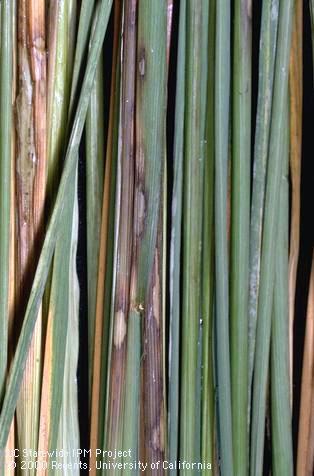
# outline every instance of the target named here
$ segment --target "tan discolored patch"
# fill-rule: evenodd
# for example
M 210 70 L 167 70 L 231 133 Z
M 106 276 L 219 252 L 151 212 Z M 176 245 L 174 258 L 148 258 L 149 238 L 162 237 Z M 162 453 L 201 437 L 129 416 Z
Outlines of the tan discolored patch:
M 45 42 L 42 37 L 37 37 L 34 41 L 31 50 L 32 76 L 34 81 L 41 81 L 46 74 L 46 64 L 45 66 L 46 57 Z
M 154 450 L 157 451 L 163 452 L 164 450 L 165 442 L 164 425 L 163 410 L 163 406 L 161 409 L 160 418 L 158 424 L 154 429 L 152 435 L 152 445 Z
M 114 343 L 117 348 L 119 349 L 123 343 L 126 335 L 126 324 L 124 314 L 122 310 L 116 311 L 115 320 L 114 339 Z
M 34 47 L 38 50 L 42 52 L 45 52 L 45 41 L 43 37 L 36 37 L 34 41 Z

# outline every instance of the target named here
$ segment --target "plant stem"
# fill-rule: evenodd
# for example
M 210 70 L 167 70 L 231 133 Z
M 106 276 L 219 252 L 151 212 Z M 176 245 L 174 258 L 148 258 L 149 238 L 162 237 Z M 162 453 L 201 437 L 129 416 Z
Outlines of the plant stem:
M 17 113 L 17 145 L 16 168 L 17 216 L 17 234 L 19 241 L 17 256 L 16 280 L 19 299 L 18 316 L 23 314 L 32 276 L 36 266 L 38 255 L 38 250 L 42 242 L 46 180 L 46 73 L 45 18 L 45 2 L 41 0 L 32 0 L 28 2 L 21 0 L 18 7 L 18 65 L 19 87 L 16 103 Z M 38 439 L 40 396 L 42 335 L 42 312 L 39 308 L 39 313 L 29 354 L 17 409 L 17 437 L 21 448 L 36 448 Z M 30 470 L 27 474 L 34 474 L 34 470 Z
M 78 90 L 77 89 L 81 71 L 82 63 L 84 58 L 87 54 L 89 43 L 89 39 L 92 26 L 92 22 L 93 14 L 95 6 L 95 0 L 82 0 L 80 11 L 80 18 L 78 28 L 75 52 L 75 56 L 73 68 L 73 73 L 71 89 L 70 104 L 69 120 L 72 120 L 73 109 L 76 104 Z M 110 4 L 110 0 L 108 3 Z
M 14 246 L 10 245 L 14 238 L 14 216 L 12 216 L 12 210 L 14 206 L 14 187 L 10 184 L 14 176 L 12 151 L 12 122 L 13 74 L 13 8 L 11 0 L 4 0 L 1 5 L 0 76 L 0 171 L 0 274 L 0 340 L 1 344 L 0 361 L 0 406 L 4 395 L 10 350 L 9 342 L 12 338 L 12 285 L 12 274 L 14 280 L 14 275 L 12 267 L 12 251 L 14 254 Z M 10 458 L 6 455 L 0 457 L 0 473 L 4 474 L 5 468 L 9 474 Z M 7 446 L 8 455 L 15 446 L 12 437 Z M 12 429 L 10 435 L 14 435 Z
M 104 171 L 105 161 L 105 146 L 104 139 L 105 135 L 104 124 L 104 59 L 102 53 L 97 70 L 94 87 L 91 96 L 91 101 L 86 121 L 86 210 L 87 232 L 87 280 L 88 306 L 89 350 L 89 383 L 90 389 L 89 393 L 91 399 L 91 391 L 93 376 L 93 364 L 95 333 L 95 324 L 97 281 L 99 256 L 99 251 L 101 220 L 101 209 L 103 198 Z
M 162 241 L 161 230 L 159 230 L 157 247 L 155 252 L 154 269 L 150 284 L 149 295 L 147 301 L 147 309 L 143 326 L 143 349 L 142 372 L 145 389 L 143 393 L 143 425 L 144 441 L 142 442 L 144 461 L 147 461 L 149 465 L 165 460 L 166 426 L 165 421 L 165 391 L 163 369 L 163 339 L 164 325 L 162 317 L 162 254 L 161 249 Z M 161 466 L 154 471 L 151 469 L 147 468 L 147 474 L 152 475 L 158 475 L 165 474 Z
M 8 331 L 9 309 L 9 275 L 10 239 L 11 234 L 10 231 L 11 221 L 10 217 L 11 197 L 11 177 L 12 157 L 11 152 L 12 132 L 12 81 L 13 75 L 12 26 L 13 22 L 12 15 L 13 9 L 11 0 L 4 0 L 1 6 L 1 29 L 0 64 L 0 82 L 1 86 L 0 97 L 0 129 L 1 133 L 0 142 L 0 247 L 1 278 L 0 283 L 0 338 L 1 346 L 0 369 L 0 402 L 2 402 L 5 381 L 7 372 L 8 352 Z
M 128 0 L 125 4 L 123 38 L 122 83 L 121 108 L 121 132 L 122 136 L 121 165 L 120 213 L 117 256 L 118 264 L 116 276 L 114 306 L 113 339 L 110 360 L 109 395 L 107 429 L 107 445 L 108 449 L 122 448 L 123 438 L 123 424 L 125 381 L 126 350 L 127 336 L 127 321 L 129 306 L 129 301 L 132 248 L 133 195 L 134 189 L 134 127 L 136 60 L 136 26 L 137 0 Z M 120 474 L 117 470 L 112 474 Z
M 139 420 L 140 371 L 141 353 L 141 323 L 136 313 L 130 313 L 128 327 L 127 361 L 126 370 L 126 388 L 133 388 L 133 390 L 125 401 L 124 418 L 123 443 L 123 448 L 131 451 L 131 456 L 123 460 L 130 463 L 138 459 L 138 442 Z M 137 474 L 136 470 L 124 469 L 122 472 L 123 476 L 135 475 Z
M 233 450 L 234 472 L 237 476 L 244 476 L 247 472 L 247 462 L 248 458 L 247 445 L 247 429 L 248 343 L 248 310 L 249 288 L 249 258 L 250 188 L 251 138 L 251 43 L 252 39 L 251 14 L 251 3 L 246 0 L 236 0 L 234 14 L 233 90 L 232 182 L 231 198 L 232 202 L 231 222 L 231 281 L 230 288 L 231 300 L 230 305 L 231 333 L 231 367 Z
M 284 475 L 293 476 L 293 461 L 291 411 L 289 392 L 290 379 L 289 374 L 289 346 L 288 267 L 288 257 L 289 201 L 289 183 L 288 179 L 289 167 L 289 144 L 288 97 L 284 109 L 285 119 L 281 150 L 283 157 L 283 165 L 280 189 L 279 215 L 276 254 L 274 295 L 271 342 L 271 411 L 272 433 L 272 473 L 276 476 Z
M 154 289 L 156 282 L 156 249 L 161 225 L 162 227 L 161 213 L 165 143 L 167 56 L 166 30 L 167 26 L 167 4 L 166 0 L 159 1 L 149 0 L 139 3 L 137 57 L 137 70 L 136 135 L 135 185 L 134 194 L 133 249 L 130 295 L 130 313 L 135 313 L 143 323 L 143 329 L 149 329 L 153 332 L 158 328 L 162 318 L 162 306 L 154 306 L 160 304 L 158 293 Z M 159 386 L 158 394 L 154 396 L 151 389 L 145 398 L 146 402 L 143 411 L 143 428 L 146 432 L 141 441 L 140 450 L 140 457 L 149 463 L 158 460 L 158 455 L 163 454 L 164 446 L 163 434 L 164 426 L 162 414 L 163 410 L 161 400 L 161 390 Z M 157 343 L 154 337 L 148 352 L 147 359 L 152 359 Z M 157 416 L 153 427 L 151 418 L 153 414 Z M 159 385 L 159 375 L 156 375 L 156 385 Z M 152 306 L 152 298 L 155 292 L 154 305 Z M 150 453 L 145 454 L 148 448 Z M 153 474 L 151 469 L 148 474 Z M 152 327 L 148 326 L 151 321 Z M 142 385 L 142 396 L 144 390 Z
M 230 89 L 230 5 L 228 1 L 223 0 L 216 3 L 216 42 L 215 51 L 216 57 L 215 80 L 215 256 L 215 272 L 216 294 L 215 312 L 216 316 L 216 351 L 218 414 L 219 436 L 219 450 L 221 462 L 221 476 L 233 476 L 232 426 L 231 403 L 230 360 L 229 337 L 229 308 L 228 263 L 227 220 L 227 190 L 228 168 L 229 111 Z
M 204 143 L 205 154 L 204 159 L 204 198 L 203 221 L 203 251 L 202 290 L 203 347 L 202 352 L 202 361 L 203 369 L 202 384 L 203 388 L 202 397 L 202 444 L 201 461 L 214 463 L 214 392 L 213 369 L 213 323 L 214 301 L 214 162 L 215 158 L 214 109 L 215 44 L 215 24 L 216 2 L 212 1 L 210 4 L 209 14 L 208 37 L 208 66 L 207 89 L 206 116 L 206 131 Z M 204 471 L 204 473 L 209 475 L 210 471 Z
M 180 459 L 190 461 L 200 461 L 200 448 L 201 382 L 201 355 L 202 321 L 201 296 L 202 262 L 201 258 L 203 247 L 202 241 L 203 221 L 203 207 L 205 115 L 207 76 L 208 6 L 205 1 L 187 5 L 186 55 L 187 53 L 186 74 L 185 146 L 184 183 L 183 240 L 183 263 L 182 274 L 183 278 L 182 301 L 182 367 L 181 382 Z

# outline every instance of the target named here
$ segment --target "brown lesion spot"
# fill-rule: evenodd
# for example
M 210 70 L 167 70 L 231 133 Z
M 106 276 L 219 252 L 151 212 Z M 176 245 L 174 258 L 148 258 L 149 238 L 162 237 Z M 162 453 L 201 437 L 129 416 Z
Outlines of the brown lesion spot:
M 152 446 L 154 451 L 158 451 L 162 453 L 164 452 L 165 444 L 165 436 L 164 419 L 164 415 L 163 404 L 161 401 L 161 407 L 159 419 L 157 424 L 153 430 L 152 435 Z

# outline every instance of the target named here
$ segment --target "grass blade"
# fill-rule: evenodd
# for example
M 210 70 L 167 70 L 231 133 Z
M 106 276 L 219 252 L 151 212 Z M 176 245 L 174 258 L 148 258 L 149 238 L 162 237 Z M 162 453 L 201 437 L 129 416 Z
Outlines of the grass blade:
M 46 123 L 46 55 L 45 32 L 45 2 L 41 0 L 32 0 L 28 2 L 22 0 L 18 5 L 18 82 L 19 86 L 16 100 L 17 118 L 16 179 L 17 207 L 17 234 L 20 238 L 17 253 L 17 268 L 16 279 L 19 302 L 18 315 L 22 315 L 24 311 L 29 289 L 29 283 L 34 273 L 37 261 L 37 250 L 42 242 L 46 181 L 46 140 L 47 136 Z M 42 336 L 42 311 L 39 307 L 37 320 L 25 368 L 17 410 L 17 437 L 21 448 L 37 448 L 39 425 L 40 393 Z M 29 470 L 27 474 L 34 474 L 34 470 Z
M 215 25 L 216 1 L 210 3 L 209 15 L 208 36 L 208 66 L 207 89 L 206 124 L 206 131 L 204 145 L 205 150 L 204 161 L 204 196 L 203 227 L 203 256 L 202 285 L 202 303 L 203 337 L 202 362 L 203 367 L 202 418 L 202 444 L 201 461 L 214 463 L 214 392 L 213 369 L 213 337 L 214 285 L 214 162 L 215 158 L 214 117 L 214 96 L 215 54 Z M 210 471 L 206 472 L 204 469 L 204 474 L 209 474 Z
M 0 338 L 1 346 L 0 369 L 0 401 L 2 401 L 7 370 L 8 352 L 8 326 L 9 304 L 9 276 L 10 222 L 11 186 L 11 167 L 12 115 L 12 82 L 13 72 L 12 29 L 13 21 L 12 16 L 13 8 L 10 0 L 4 0 L 1 6 L 1 34 L 0 57 L 0 82 L 1 86 L 0 97 L 0 129 L 1 133 L 0 142 L 0 201 L 1 205 L 0 210 L 0 258 L 1 268 L 0 273 L 1 277 L 0 284 Z
M 142 448 L 143 454 L 141 457 L 151 465 L 165 460 L 166 429 L 165 420 L 165 392 L 163 366 L 163 341 L 164 323 L 162 317 L 162 255 L 161 248 L 162 242 L 161 231 L 159 228 L 154 263 L 154 270 L 151 281 L 147 303 L 147 309 L 143 326 L 143 349 L 142 370 L 143 380 L 145 383 L 145 392 L 143 392 L 143 431 L 146 439 L 142 443 Z M 158 469 L 157 474 L 163 474 L 162 468 Z M 153 471 L 147 468 L 148 474 L 153 474 Z
M 289 60 L 293 2 L 289 0 L 280 4 L 279 23 L 276 58 L 274 92 L 269 151 L 269 162 L 267 172 L 267 179 L 265 203 L 265 212 L 263 234 L 258 314 L 256 348 L 254 372 L 253 405 L 251 444 L 251 461 L 250 474 L 256 476 L 262 474 L 263 463 L 266 405 L 266 395 L 269 359 L 271 324 L 271 319 L 273 300 L 274 268 L 275 246 L 277 234 L 277 225 L 279 213 L 278 205 L 279 201 L 279 189 L 283 157 L 281 153 L 281 147 L 284 122 L 284 106 L 288 89 L 288 70 Z
M 161 35 L 166 27 L 166 14 L 165 1 L 163 0 L 158 5 L 151 0 L 141 4 L 139 15 L 138 64 L 137 84 L 138 88 L 138 104 L 136 120 L 136 145 L 137 151 L 134 232 L 136 239 L 134 245 L 137 253 L 135 253 L 134 272 L 132 276 L 131 295 L 135 299 L 131 303 L 131 308 L 135 307 L 138 313 L 146 298 L 148 278 L 153 266 L 159 214 L 156 206 L 152 212 L 144 201 L 146 220 L 143 224 L 142 201 L 146 197 L 142 195 L 148 187 L 150 191 L 149 198 L 151 203 L 159 203 L 161 187 L 161 181 L 164 146 L 162 138 L 164 133 L 165 107 L 166 96 L 165 91 L 165 82 L 159 78 L 166 78 L 166 41 L 159 41 Z M 144 182 L 140 171 L 144 161 L 145 168 L 144 172 L 148 181 Z M 156 15 L 153 22 L 153 11 Z M 142 233 L 140 233 L 143 225 L 145 225 Z
M 93 374 L 93 363 L 95 332 L 95 323 L 97 280 L 98 270 L 100 233 L 101 221 L 101 212 L 103 197 L 104 172 L 105 160 L 105 145 L 104 140 L 105 136 L 104 123 L 104 62 L 102 53 L 97 70 L 94 87 L 91 96 L 91 101 L 86 121 L 86 207 L 87 229 L 87 276 L 89 343 L 89 370 L 90 388 L 92 384 Z
M 128 328 L 127 358 L 126 373 L 126 388 L 133 388 L 134 390 L 125 401 L 124 418 L 123 441 L 123 448 L 126 449 L 131 450 L 131 457 L 123 460 L 126 462 L 132 463 L 131 462 L 138 459 L 138 444 L 139 422 L 139 403 L 141 348 L 141 323 L 137 314 L 131 312 L 129 317 Z M 122 472 L 123 476 L 135 475 L 136 471 L 125 468 Z
M 250 198 L 251 126 L 251 45 L 252 39 L 251 12 L 251 4 L 245 0 L 237 0 L 235 4 L 234 17 L 233 88 L 233 124 L 232 167 L 231 258 L 231 282 L 230 286 L 231 300 L 230 314 L 231 324 L 231 369 L 233 450 L 234 472 L 238 476 L 246 474 L 248 457 L 247 446 L 247 413 L 248 355 L 248 310 L 249 288 L 249 262 Z
M 229 334 L 229 304 L 228 271 L 227 216 L 227 196 L 228 162 L 229 116 L 230 84 L 230 5 L 228 1 L 222 0 L 216 4 L 216 36 L 215 101 L 215 255 L 215 269 L 216 297 L 215 309 L 216 317 L 216 349 L 218 416 L 219 434 L 219 450 L 221 462 L 221 476 L 233 476 L 232 425 L 231 402 L 230 363 Z
M 89 42 L 90 33 L 92 26 L 92 19 L 95 6 L 95 0 L 82 0 L 80 11 L 80 18 L 78 28 L 74 62 L 70 101 L 70 111 L 69 118 L 72 119 L 73 108 L 77 99 L 77 92 L 78 84 L 82 71 L 82 67 L 83 61 L 87 54 Z M 110 0 L 108 2 L 110 5 Z
M 71 61 L 67 50 L 68 46 L 74 47 L 69 42 L 71 26 L 71 20 L 69 17 L 71 13 L 70 4 L 70 0 L 58 0 L 50 6 L 48 17 L 49 25 L 48 46 L 49 50 L 48 73 L 48 82 L 47 101 L 48 109 L 47 113 L 49 126 L 48 131 L 48 153 L 47 195 L 51 205 L 54 200 L 54 191 L 58 182 L 61 166 L 59 158 L 63 152 L 64 146 L 68 112 L 70 86 L 72 74 Z M 57 97 L 60 101 L 55 101 Z
M 123 412 L 125 385 L 126 348 L 127 338 L 127 321 L 129 305 L 129 287 L 131 270 L 132 232 L 134 177 L 134 130 L 136 47 L 136 22 L 137 0 L 132 0 L 125 3 L 124 16 L 122 59 L 121 130 L 121 170 L 120 211 L 117 255 L 118 265 L 116 275 L 114 303 L 113 337 L 110 360 L 109 392 L 107 430 L 107 445 L 108 449 L 122 448 L 123 436 Z
M 16 246 L 10 246 L 9 280 L 9 305 L 8 340 L 8 357 L 11 364 L 14 348 L 14 321 L 16 290 L 15 281 Z M 16 135 L 12 133 L 11 140 L 11 189 L 10 220 L 10 237 L 11 243 L 14 243 L 16 232 L 16 225 L 15 221 L 16 205 L 15 168 L 16 140 Z M 16 59 L 17 49 L 17 27 L 16 2 L 12 2 L 12 9 L 11 17 L 12 25 L 12 33 L 13 37 L 12 46 L 12 104 L 15 104 L 16 94 L 17 63 Z M 12 450 L 16 449 L 15 430 L 15 421 L 13 421 L 11 425 L 9 436 L 6 448 L 6 461 L 8 476 L 14 476 L 15 470 L 14 468 L 9 466 L 10 462 L 12 462 Z M 11 67 L 9 63 L 7 67 Z
M 76 382 L 77 369 L 79 349 L 79 324 L 78 320 L 79 312 L 79 287 L 76 268 L 77 247 L 78 237 L 78 201 L 76 197 L 69 219 L 72 224 L 71 234 L 67 239 L 69 242 L 69 246 L 63 249 L 70 254 L 69 263 L 69 267 L 66 274 L 69 280 L 68 289 L 69 290 L 67 327 L 64 331 L 66 335 L 66 340 L 64 362 L 64 369 L 60 373 L 63 377 L 61 409 L 57 409 L 58 421 L 55 432 L 51 432 L 50 445 L 50 450 L 56 447 L 59 451 L 59 463 L 66 464 L 65 468 L 70 472 L 73 467 L 72 474 L 79 475 L 79 455 L 72 448 L 80 448 L 80 437 L 78 417 L 78 389 L 74 382 Z M 77 195 L 77 176 L 73 187 L 74 195 Z M 66 457 L 60 457 L 62 449 Z M 55 471 L 51 469 L 52 476 Z M 53 444 L 55 439 L 56 445 Z M 73 14 L 72 18 L 76 18 Z
M 154 262 L 158 237 L 158 231 L 161 220 L 162 186 L 163 181 L 165 141 L 167 57 L 166 29 L 167 25 L 167 2 L 163 0 L 159 2 L 149 1 L 139 3 L 137 57 L 138 64 L 137 73 L 136 132 L 136 149 L 134 205 L 133 240 L 133 257 L 131 278 L 130 313 L 135 313 L 143 323 L 143 329 L 148 328 L 148 324 L 152 314 L 154 319 L 161 321 L 162 317 L 162 311 L 160 307 L 158 317 L 150 305 L 154 284 L 155 275 Z M 143 427 L 150 429 L 142 442 L 140 456 L 149 463 L 154 461 L 163 449 L 162 426 L 162 406 L 156 407 L 156 403 L 160 404 L 160 399 L 153 396 L 152 389 L 147 397 L 147 406 L 143 413 L 144 420 Z M 157 413 L 158 417 L 155 423 L 156 427 L 151 426 L 151 421 L 145 417 Z M 154 441 L 154 436 L 157 436 L 156 446 L 151 445 L 148 455 L 144 454 L 149 443 Z M 148 352 L 153 353 L 154 348 L 150 348 Z M 153 474 L 151 469 L 147 474 Z
M 290 379 L 289 374 L 289 326 L 288 295 L 288 257 L 289 201 L 289 183 L 288 179 L 289 167 L 289 145 L 288 100 L 284 106 L 284 131 L 281 152 L 283 156 L 283 166 L 280 187 L 279 215 L 276 253 L 274 299 L 273 308 L 271 343 L 271 412 L 272 434 L 272 475 L 277 476 L 284 475 L 293 476 L 293 471 L 292 429 L 291 418 L 291 410 L 289 394 Z
M 203 212 L 204 154 L 205 114 L 207 74 L 206 68 L 207 52 L 203 42 L 208 41 L 208 22 L 204 24 L 208 17 L 208 10 L 205 2 L 187 4 L 186 55 L 187 53 L 185 126 L 184 169 L 183 255 L 183 263 L 182 274 L 183 278 L 182 301 L 182 358 L 181 391 L 180 442 L 180 459 L 188 461 L 200 461 L 200 390 L 200 380 L 201 298 L 201 273 L 202 233 L 203 225 L 202 218 Z
M 0 340 L 1 344 L 0 361 L 0 403 L 4 395 L 10 349 L 8 344 L 12 337 L 12 326 L 10 322 L 12 318 L 12 274 L 14 279 L 14 273 L 12 267 L 12 251 L 14 254 L 14 247 L 9 245 L 13 242 L 14 234 L 14 216 L 11 212 L 14 207 L 14 188 L 11 184 L 14 174 L 11 146 L 13 138 L 12 133 L 13 63 L 13 7 L 10 0 L 5 0 L 1 5 L 0 76 L 0 170 L 0 260 Z M 0 457 L 0 473 L 9 468 L 10 456 Z M 8 455 L 15 446 L 11 437 L 7 447 Z M 14 436 L 14 429 L 10 433 Z

